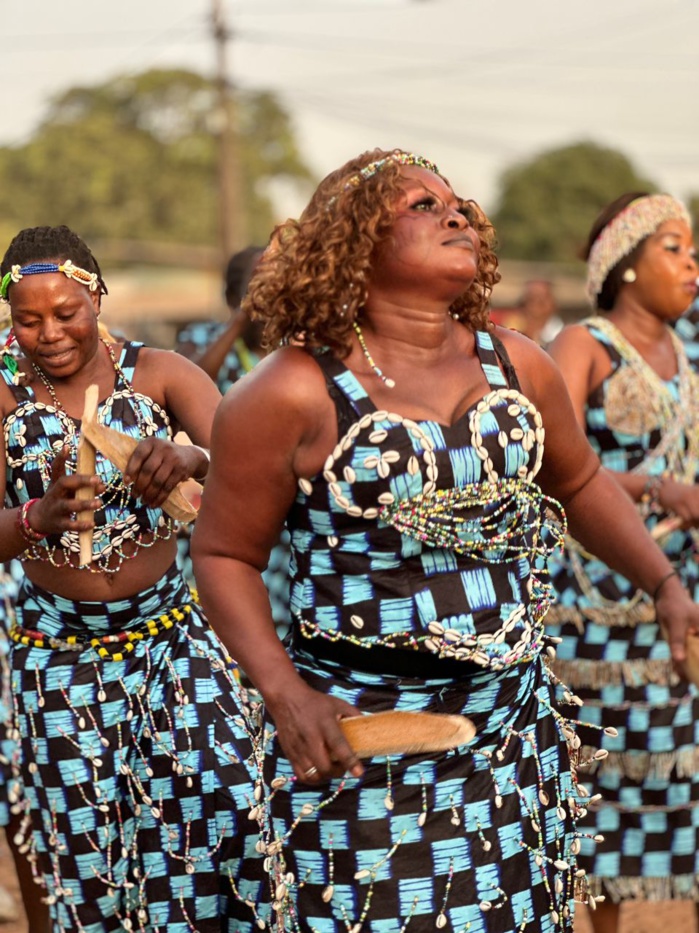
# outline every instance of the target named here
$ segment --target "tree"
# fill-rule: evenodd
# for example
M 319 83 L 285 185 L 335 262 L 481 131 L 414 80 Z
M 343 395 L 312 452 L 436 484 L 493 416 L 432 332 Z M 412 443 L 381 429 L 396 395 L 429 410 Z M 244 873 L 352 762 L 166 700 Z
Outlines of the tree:
M 216 118 L 216 88 L 211 78 L 185 70 L 152 70 L 138 75 L 118 78 L 94 87 L 77 87 L 60 94 L 52 103 L 47 117 L 28 144 L 0 149 L 0 219 L 10 234 L 27 225 L 67 223 L 87 239 L 136 239 L 214 246 L 218 240 Z M 282 176 L 306 187 L 313 179 L 298 151 L 288 116 L 272 94 L 264 92 L 237 92 L 236 100 L 240 129 L 241 165 L 249 239 L 265 243 L 276 218 L 268 191 L 270 180 Z
M 503 258 L 548 261 L 571 261 L 578 257 L 595 217 L 604 206 L 626 191 L 653 191 L 658 189 L 654 183 L 640 176 L 627 158 L 619 152 L 587 141 L 541 153 L 528 162 L 511 167 L 500 177 L 501 193 L 498 207 L 493 217 L 500 245 L 499 252 Z

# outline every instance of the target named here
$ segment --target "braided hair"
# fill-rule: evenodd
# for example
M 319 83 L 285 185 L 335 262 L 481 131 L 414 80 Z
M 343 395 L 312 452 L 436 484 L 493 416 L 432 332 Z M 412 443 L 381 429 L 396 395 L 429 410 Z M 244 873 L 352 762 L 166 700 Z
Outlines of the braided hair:
M 33 262 L 64 260 L 70 259 L 75 265 L 97 275 L 100 293 L 107 294 L 107 289 L 99 265 L 85 242 L 66 225 L 52 226 L 41 226 L 22 229 L 12 240 L 0 264 L 0 278 L 10 271 L 13 265 L 25 266 Z

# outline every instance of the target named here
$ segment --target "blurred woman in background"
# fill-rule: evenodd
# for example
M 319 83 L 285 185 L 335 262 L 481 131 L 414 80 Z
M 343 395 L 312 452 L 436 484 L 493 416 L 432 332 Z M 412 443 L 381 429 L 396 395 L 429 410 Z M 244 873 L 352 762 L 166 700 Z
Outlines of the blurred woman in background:
M 607 899 L 591 917 L 597 933 L 617 930 L 620 903 L 628 899 L 699 899 L 699 700 L 696 688 L 676 669 L 656 609 L 666 587 L 678 579 L 699 599 L 699 568 L 696 545 L 699 513 L 699 381 L 672 326 L 696 296 L 697 265 L 688 212 L 671 196 L 630 193 L 611 203 L 594 222 L 587 245 L 588 295 L 598 314 L 563 330 L 550 349 L 566 380 L 578 421 L 603 463 L 629 498 L 673 565 L 648 596 L 636 583 L 590 555 L 584 543 L 568 538 L 564 560 L 551 568 L 558 601 L 547 617 L 548 633 L 562 638 L 554 671 L 585 703 L 587 721 L 614 727 L 616 735 L 602 735 L 607 757 L 595 763 L 590 775 L 593 793 L 602 793 L 602 801 L 582 822 L 590 834 L 605 837 L 596 847 L 584 836 L 580 859 L 591 878 L 592 890 Z M 580 727 L 583 746 L 599 745 L 598 732 Z M 602 520 L 602 530 L 611 531 L 611 517 Z

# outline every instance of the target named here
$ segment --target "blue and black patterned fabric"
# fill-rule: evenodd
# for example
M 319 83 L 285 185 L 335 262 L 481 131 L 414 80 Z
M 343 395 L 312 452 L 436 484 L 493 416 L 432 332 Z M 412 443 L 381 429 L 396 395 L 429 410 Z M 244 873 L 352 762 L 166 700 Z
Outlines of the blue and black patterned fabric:
M 0 366 L 0 372 L 14 395 L 17 406 L 3 421 L 6 450 L 6 506 L 15 508 L 30 499 L 42 497 L 51 480 L 51 464 L 64 445 L 71 450 L 66 470 L 74 469 L 80 426 L 79 420 L 70 417 L 57 406 L 36 401 L 32 386 L 14 386 L 9 369 Z M 160 509 L 151 508 L 133 497 L 121 482 L 121 473 L 98 451 L 96 459 L 96 473 L 108 487 L 102 495 L 103 507 L 95 512 L 95 532 L 93 536 L 93 561 L 98 564 L 119 553 L 124 544 L 155 532 L 159 538 L 169 535 L 171 522 Z M 97 421 L 139 440 L 150 436 L 172 439 L 172 432 L 168 416 L 152 399 L 133 391 L 130 385 L 141 344 L 127 342 L 123 346 L 115 373 L 115 384 L 111 395 L 98 405 Z M 66 532 L 61 536 L 47 536 L 45 544 L 30 546 L 22 559 L 45 559 L 46 553 L 66 551 L 79 554 L 78 532 Z
M 225 893 L 234 883 L 254 901 L 264 890 L 256 861 L 245 863 L 253 874 L 244 879 L 242 859 L 254 786 L 252 777 L 254 733 L 246 697 L 236 678 L 231 661 L 196 606 L 180 573 L 174 567 L 145 591 L 111 602 L 82 602 L 58 596 L 25 579 L 17 593 L 10 660 L 20 751 L 12 766 L 21 768 L 23 791 L 20 837 L 48 898 L 54 930 L 88 933 L 122 930 L 219 933 Z M 44 492 L 50 476 L 51 462 L 66 440 L 74 449 L 80 424 L 59 409 L 36 401 L 31 390 L 12 384 L 4 372 L 18 405 L 5 419 L 8 508 Z M 128 494 L 118 469 L 99 456 L 96 470 L 108 486 L 104 509 L 98 512 L 94 557 L 107 561 L 122 543 L 168 527 L 161 510 L 147 508 Z M 100 421 L 134 437 L 170 437 L 169 418 L 151 399 L 134 392 L 130 384 L 139 346 L 126 344 L 116 374 L 114 391 L 97 409 Z M 27 557 L 49 556 L 58 566 L 73 547 L 71 536 L 62 536 Z
M 9 656 L 11 644 L 8 635 L 9 630 L 14 620 L 14 606 L 20 582 L 22 578 L 21 566 L 17 560 L 6 564 L 0 564 L 0 826 L 7 826 L 11 819 L 11 807 L 18 802 L 21 789 L 18 773 L 19 761 L 19 747 L 15 733 L 14 706 L 12 695 Z
M 592 834 L 603 834 L 605 840 L 594 847 L 583 837 L 580 861 L 592 878 L 592 889 L 616 902 L 631 898 L 696 900 L 699 896 L 699 699 L 696 688 L 679 679 L 673 669 L 669 647 L 658 628 L 652 599 L 569 540 L 563 559 L 554 558 L 550 568 L 558 601 L 546 619 L 549 633 L 562 638 L 553 671 L 585 701 L 585 722 L 616 728 L 617 736 L 603 735 L 582 726 L 579 731 L 584 746 L 602 746 L 609 754 L 584 776 L 593 793 L 602 793 L 602 803 L 590 809 L 582 824 Z M 666 474 L 687 483 L 695 483 L 699 469 L 699 385 L 679 342 L 675 341 L 679 370 L 674 379 L 663 381 L 649 369 L 610 321 L 595 317 L 582 323 L 609 355 L 611 374 L 589 394 L 586 406 L 586 432 L 604 467 L 614 472 L 636 471 L 650 476 Z M 659 536 L 659 542 L 694 599 L 699 599 L 699 573 L 695 532 L 679 530 Z M 649 529 L 659 532 L 668 516 L 658 509 L 638 505 Z
M 699 367 L 699 299 L 697 299 L 683 316 L 677 320 L 674 326 L 675 331 L 682 340 L 688 357 L 695 369 Z
M 21 588 L 16 609 L 19 640 L 12 651 L 12 672 L 22 749 L 25 808 L 24 829 L 28 853 L 44 883 L 56 930 L 98 933 L 111 930 L 220 931 L 221 892 L 243 882 L 240 847 L 254 790 L 248 767 L 253 754 L 245 698 L 220 644 L 192 600 L 180 573 L 173 567 L 157 584 L 129 598 L 111 602 L 79 602 L 54 595 L 25 580 Z M 128 642 L 127 632 L 143 632 L 140 639 Z M 258 896 L 262 885 L 252 881 L 251 894 Z
M 262 846 L 274 904 L 258 913 L 272 928 L 305 933 L 424 933 L 442 928 L 460 933 L 571 932 L 574 894 L 585 896 L 585 879 L 577 875 L 575 822 L 581 802 L 568 748 L 575 729 L 558 711 L 546 664 L 542 619 L 547 603 L 541 539 L 550 533 L 543 518 L 545 501 L 533 480 L 542 459 L 544 435 L 539 414 L 513 383 L 507 386 L 488 333 L 478 333 L 478 351 L 491 391 L 451 426 L 377 410 L 354 375 L 329 353 L 317 356 L 338 411 L 338 443 L 320 475 L 299 480 L 299 494 L 288 518 L 292 541 L 292 638 L 289 649 L 299 672 L 314 689 L 346 699 L 367 713 L 395 709 L 468 715 L 478 727 L 474 740 L 449 752 L 372 758 L 362 779 L 346 777 L 318 789 L 297 782 L 267 720 L 267 745 L 259 752 L 265 785 Z M 234 924 L 229 929 L 242 932 L 253 928 Z

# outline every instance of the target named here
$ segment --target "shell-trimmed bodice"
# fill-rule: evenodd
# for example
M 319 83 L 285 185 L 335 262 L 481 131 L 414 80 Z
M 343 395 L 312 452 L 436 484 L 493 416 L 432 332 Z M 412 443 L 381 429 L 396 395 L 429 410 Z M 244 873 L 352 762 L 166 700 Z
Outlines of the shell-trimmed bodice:
M 8 508 L 16 507 L 33 498 L 41 498 L 50 484 L 53 460 L 65 445 L 69 448 L 67 472 L 74 472 L 81 421 L 72 418 L 58 406 L 37 401 L 31 387 L 16 386 L 8 370 L 0 369 L 14 396 L 18 406 L 3 419 L 6 454 L 6 486 L 5 503 Z M 159 508 L 150 508 L 134 497 L 124 484 L 121 472 L 107 459 L 98 452 L 96 458 L 96 473 L 107 487 L 101 496 L 103 507 L 95 512 L 95 528 L 93 536 L 93 569 L 107 569 L 107 562 L 113 565 L 127 543 L 140 543 L 144 536 L 155 534 L 165 538 L 171 531 L 171 522 Z M 111 394 L 98 404 L 97 421 L 139 440 L 150 436 L 172 440 L 172 431 L 168 414 L 149 397 L 134 391 L 131 382 L 141 344 L 126 342 L 116 368 L 114 389 Z M 23 559 L 48 559 L 59 565 L 80 552 L 77 532 L 66 532 L 60 536 L 49 536 L 40 544 L 32 547 L 23 555 Z
M 377 410 L 356 377 L 339 361 L 326 352 L 317 358 L 347 427 L 318 476 L 300 479 L 298 496 L 288 518 L 294 557 L 291 609 L 304 635 L 428 651 L 440 656 L 468 660 L 496 669 L 532 656 L 540 650 L 540 621 L 548 604 L 542 576 L 547 549 L 559 536 L 556 524 L 550 522 L 545 499 L 535 481 L 544 451 L 544 431 L 540 414 L 516 385 L 507 385 L 488 333 L 477 333 L 478 354 L 491 390 L 450 427 L 433 421 L 415 421 L 386 410 Z

